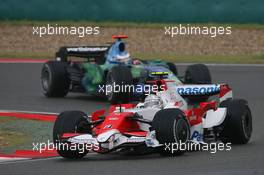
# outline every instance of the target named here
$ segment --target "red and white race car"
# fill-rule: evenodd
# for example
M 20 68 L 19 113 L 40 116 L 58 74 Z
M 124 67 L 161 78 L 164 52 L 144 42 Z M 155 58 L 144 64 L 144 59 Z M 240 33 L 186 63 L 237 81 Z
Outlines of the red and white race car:
M 63 157 L 68 158 L 80 158 L 86 155 L 90 151 L 101 153 L 106 153 L 114 151 L 145 151 L 147 150 L 156 151 L 163 155 L 182 155 L 187 149 L 179 149 L 179 144 L 188 144 L 192 143 L 199 144 L 203 144 L 215 142 L 238 144 L 245 144 L 250 140 L 252 129 L 252 118 L 250 109 L 246 100 L 232 98 L 232 91 L 227 84 L 187 85 L 175 86 L 175 83 L 169 80 L 158 80 L 153 83 L 165 86 L 164 90 L 150 95 L 146 97 L 144 102 L 136 104 L 128 104 L 112 105 L 107 113 L 105 109 L 96 111 L 89 115 L 79 111 L 70 111 L 62 112 L 58 117 L 55 123 L 53 132 L 54 142 L 57 148 L 57 152 Z

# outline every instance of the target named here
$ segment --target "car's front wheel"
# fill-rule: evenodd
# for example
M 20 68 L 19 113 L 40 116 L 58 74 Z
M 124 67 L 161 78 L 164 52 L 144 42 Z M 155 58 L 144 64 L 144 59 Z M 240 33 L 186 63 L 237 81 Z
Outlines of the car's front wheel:
M 155 130 L 156 138 L 158 140 L 160 144 L 164 145 L 158 148 L 160 149 L 158 150 L 161 155 L 169 156 L 173 156 L 182 155 L 186 150 L 180 148 L 181 144 L 187 144 L 188 141 L 190 137 L 190 127 L 185 115 L 181 110 L 173 108 L 169 108 L 171 109 L 165 109 L 161 110 L 156 113 L 152 122 L 152 129 Z
M 91 134 L 91 127 L 88 122 L 86 114 L 80 111 L 65 111 L 58 115 L 58 116 L 55 122 L 53 130 L 53 141 L 57 148 L 57 151 L 59 155 L 65 158 L 74 159 L 82 158 L 83 157 L 90 151 L 85 149 L 84 145 L 75 145 L 75 147 L 71 147 L 71 143 L 69 143 L 65 141 L 63 141 L 62 136 L 65 133 L 87 133 Z

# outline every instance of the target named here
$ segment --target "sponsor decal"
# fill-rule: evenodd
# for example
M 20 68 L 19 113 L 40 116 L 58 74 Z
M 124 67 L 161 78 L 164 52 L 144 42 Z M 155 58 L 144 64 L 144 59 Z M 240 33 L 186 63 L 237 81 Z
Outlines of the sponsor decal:
M 169 72 L 166 72 L 158 71 L 156 72 L 152 72 L 149 74 L 154 75 L 169 75 Z
M 104 129 L 108 129 L 112 128 L 112 125 L 110 123 L 109 125 L 105 125 L 104 128 Z
M 68 53 L 69 52 L 73 51 L 74 52 L 81 52 L 84 51 L 82 52 L 89 51 L 105 51 L 109 48 L 105 47 L 78 47 L 76 48 L 67 48 Z
M 220 85 L 205 85 L 207 86 L 199 85 L 195 86 L 185 86 L 187 87 L 182 86 L 177 88 L 177 92 L 181 95 L 204 95 L 218 93 L 220 92 Z
M 195 120 L 197 120 L 197 116 L 193 115 L 189 117 L 189 119 L 190 121 Z
M 145 137 L 131 137 L 127 139 L 127 142 L 131 142 L 133 143 L 136 142 L 134 143 L 143 142 L 145 141 Z
M 116 117 L 113 117 L 109 118 L 109 120 L 118 120 L 118 118 Z M 118 107 L 117 111 L 119 109 Z M 123 111 L 125 109 L 124 107 Z
M 201 135 L 198 131 L 194 131 L 192 135 L 191 140 L 203 141 L 203 138 L 202 133 Z

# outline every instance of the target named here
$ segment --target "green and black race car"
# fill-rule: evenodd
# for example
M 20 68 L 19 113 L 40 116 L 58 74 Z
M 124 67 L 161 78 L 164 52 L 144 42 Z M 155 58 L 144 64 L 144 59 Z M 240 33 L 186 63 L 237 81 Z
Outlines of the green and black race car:
M 177 77 L 178 73 L 175 64 L 159 60 L 148 61 L 131 58 L 125 47 L 127 45 L 121 40 L 128 37 L 120 34 L 119 36 L 113 36 L 116 42 L 102 46 L 85 46 L 61 47 L 56 54 L 56 59 L 45 63 L 42 69 L 41 76 L 42 89 L 45 96 L 50 97 L 62 97 L 66 96 L 68 92 L 86 92 L 87 94 L 105 96 L 113 104 L 122 103 L 126 103 L 134 99 L 141 98 L 144 92 L 132 92 L 128 90 L 128 86 L 121 90 L 116 91 L 112 86 L 135 85 L 139 87 L 144 87 L 148 81 L 159 79 L 172 79 L 177 85 L 183 82 L 196 84 L 207 83 L 205 84 L 211 83 L 211 77 L 208 68 L 203 65 L 195 65 L 187 69 L 185 79 L 181 80 Z M 110 87 L 112 89 L 106 89 Z

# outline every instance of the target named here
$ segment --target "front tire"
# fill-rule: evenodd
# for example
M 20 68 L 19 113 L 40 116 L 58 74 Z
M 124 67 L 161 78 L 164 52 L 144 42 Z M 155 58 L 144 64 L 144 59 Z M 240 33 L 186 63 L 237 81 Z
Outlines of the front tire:
M 132 89 L 128 87 L 133 85 L 133 80 L 131 72 L 129 68 L 124 66 L 114 66 L 108 73 L 106 79 L 106 87 L 111 87 L 111 92 L 107 93 L 107 97 L 111 104 L 125 103 L 129 103 L 132 97 L 133 89 Z M 120 90 L 116 92 L 114 92 L 114 88 L 116 87 L 120 87 Z
M 223 129 L 220 135 L 221 138 L 224 143 L 230 142 L 233 144 L 246 144 L 250 140 L 252 132 L 252 117 L 250 109 L 246 100 L 240 99 L 228 99 L 230 100 L 223 101 L 220 105 L 220 107 L 226 107 L 227 109 L 227 114 L 225 119 L 222 125 Z
M 59 114 L 59 115 L 56 120 L 54 125 L 53 132 L 53 141 L 54 143 L 57 147 L 57 151 L 59 155 L 65 158 L 74 159 L 76 159 L 84 157 L 88 152 L 88 150 L 81 151 L 77 149 L 76 150 L 66 149 L 61 145 L 64 144 L 71 144 L 61 140 L 61 138 L 64 133 L 91 133 L 91 128 L 88 122 L 86 116 L 88 116 L 84 113 L 80 111 L 66 111 Z
M 41 82 L 43 93 L 46 97 L 62 97 L 66 96 L 69 90 L 69 87 L 70 83 L 68 77 L 67 79 L 67 75 L 66 68 L 67 64 L 66 62 L 52 61 L 47 61 L 43 66 L 41 74 Z
M 190 127 L 185 115 L 181 110 L 173 108 L 168 108 L 170 109 L 165 109 L 161 110 L 156 113 L 152 122 L 152 129 L 155 130 L 156 135 L 156 139 L 158 140 L 160 144 L 164 144 L 158 150 L 161 155 L 168 156 L 173 156 L 182 155 L 185 151 L 186 150 L 181 150 L 179 149 L 180 143 L 183 144 L 187 144 L 188 141 L 190 137 Z M 170 145 L 170 148 L 174 147 L 173 144 L 176 144 L 179 148 L 175 150 L 171 150 L 166 147 L 166 145 Z

